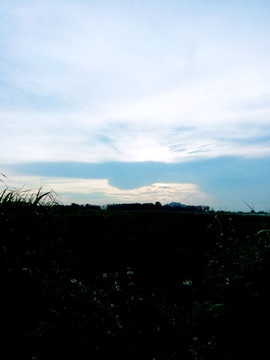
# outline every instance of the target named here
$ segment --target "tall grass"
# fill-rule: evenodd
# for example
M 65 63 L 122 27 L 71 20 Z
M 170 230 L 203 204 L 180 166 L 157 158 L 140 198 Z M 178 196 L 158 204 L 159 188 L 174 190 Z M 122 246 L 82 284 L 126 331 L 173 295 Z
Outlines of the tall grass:
M 18 189 L 10 187 L 7 185 L 4 179 L 0 179 L 0 180 L 4 186 L 4 189 L 0 191 L 0 204 L 4 205 L 17 204 L 26 204 L 34 206 L 42 205 L 45 206 L 51 206 L 59 204 L 56 200 L 57 199 L 57 195 L 52 189 L 46 190 L 47 186 L 42 186 L 36 191 L 29 189 L 25 189 L 22 187 Z M 0 172 L 0 175 L 6 179 L 6 176 Z
M 36 193 L 29 189 L 25 190 L 21 189 L 23 188 L 18 189 L 6 188 L 0 192 L 0 204 L 16 204 L 20 203 L 32 205 L 34 206 L 39 205 L 50 206 L 58 204 L 56 200 L 56 193 L 52 190 L 44 191 L 44 187 L 40 187 Z

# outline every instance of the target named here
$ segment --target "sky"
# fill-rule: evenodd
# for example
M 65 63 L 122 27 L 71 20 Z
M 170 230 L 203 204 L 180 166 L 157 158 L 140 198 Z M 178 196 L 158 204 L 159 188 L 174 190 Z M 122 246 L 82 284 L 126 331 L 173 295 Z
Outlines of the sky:
M 0 0 L 0 172 L 6 175 L 5 184 L 10 187 L 37 188 L 43 185 L 53 189 L 58 194 L 61 203 L 97 204 L 101 205 L 128 202 L 160 202 L 164 204 L 174 201 L 192 205 L 207 205 L 216 210 L 249 211 L 246 202 L 257 211 L 270 211 L 270 1 L 266 0 L 154 0 L 23 0 Z

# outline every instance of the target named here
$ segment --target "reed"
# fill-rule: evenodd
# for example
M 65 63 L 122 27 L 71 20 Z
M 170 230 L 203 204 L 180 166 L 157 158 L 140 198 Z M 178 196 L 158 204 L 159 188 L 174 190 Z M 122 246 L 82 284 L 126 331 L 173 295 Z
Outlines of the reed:
M 19 188 L 15 188 L 9 187 L 6 183 L 6 176 L 2 173 L 0 173 L 1 178 L 0 180 L 4 186 L 4 189 L 0 191 L 0 204 L 4 205 L 13 204 L 26 204 L 34 206 L 38 206 L 40 205 L 47 206 L 51 206 L 59 204 L 56 200 L 58 196 L 54 191 L 46 186 L 42 186 L 37 189 L 39 190 L 24 189 L 24 187 Z

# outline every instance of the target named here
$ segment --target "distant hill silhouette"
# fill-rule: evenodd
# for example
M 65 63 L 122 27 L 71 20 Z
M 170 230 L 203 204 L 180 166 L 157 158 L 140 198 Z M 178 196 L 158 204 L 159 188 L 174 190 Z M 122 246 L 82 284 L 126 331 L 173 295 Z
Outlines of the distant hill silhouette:
M 178 202 L 171 202 L 171 203 L 164 205 L 163 208 L 165 208 L 170 209 L 168 208 L 176 209 L 180 209 L 184 211 L 191 211 L 204 212 L 208 212 L 209 210 L 209 206 L 199 205 L 188 205 L 182 204 Z
M 182 204 L 178 202 L 172 202 L 170 203 L 165 205 L 165 206 L 176 207 L 188 207 L 188 205 Z

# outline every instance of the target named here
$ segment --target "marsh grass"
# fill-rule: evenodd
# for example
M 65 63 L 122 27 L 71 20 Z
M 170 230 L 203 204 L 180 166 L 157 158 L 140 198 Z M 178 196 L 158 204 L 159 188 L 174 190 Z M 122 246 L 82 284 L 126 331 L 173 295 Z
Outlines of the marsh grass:
M 0 181 L 4 186 L 4 189 L 0 191 L 0 204 L 5 205 L 26 204 L 34 206 L 42 205 L 45 206 L 52 206 L 58 204 L 57 199 L 58 195 L 51 189 L 46 186 L 40 186 L 37 191 L 29 189 L 24 189 L 24 186 L 20 188 L 14 188 L 7 186 L 6 181 L 7 177 L 2 173 L 0 173 L 1 178 Z
M 26 204 L 34 206 L 42 205 L 45 206 L 52 206 L 58 204 L 56 200 L 57 196 L 53 190 L 44 191 L 44 187 L 40 187 L 36 192 L 28 189 L 23 191 L 23 188 L 18 189 L 6 188 L 0 192 L 0 204 Z

